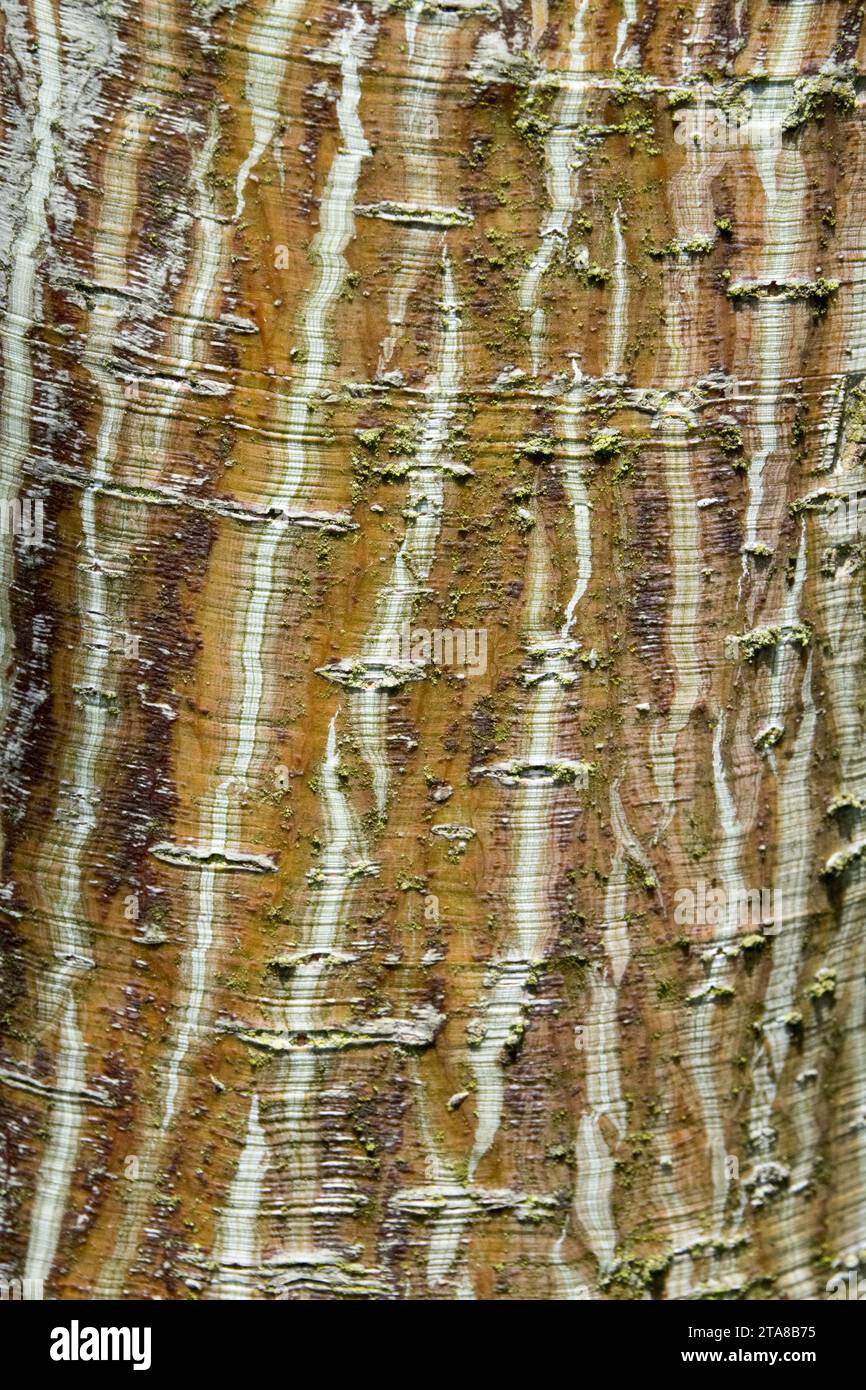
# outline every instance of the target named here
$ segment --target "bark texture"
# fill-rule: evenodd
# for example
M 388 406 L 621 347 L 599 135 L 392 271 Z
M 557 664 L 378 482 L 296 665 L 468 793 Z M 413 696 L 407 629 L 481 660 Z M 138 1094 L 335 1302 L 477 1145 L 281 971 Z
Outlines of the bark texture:
M 2 743 L 0 1271 L 36 1296 L 168 1298 L 821 1298 L 836 1273 L 866 1259 L 866 794 L 864 620 L 866 290 L 862 8 L 839 0 L 500 0 L 335 4 L 311 0 L 2 0 L 0 501 L 38 503 L 42 536 L 5 533 L 0 608 Z M 481 645 L 468 664 L 430 636 L 442 633 Z

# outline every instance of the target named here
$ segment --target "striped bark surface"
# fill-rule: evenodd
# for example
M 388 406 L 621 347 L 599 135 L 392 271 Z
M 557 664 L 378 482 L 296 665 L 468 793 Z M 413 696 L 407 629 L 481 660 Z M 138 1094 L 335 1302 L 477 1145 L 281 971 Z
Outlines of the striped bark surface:
M 372 0 L 2 0 L 0 397 L 2 741 L 0 1274 L 36 1296 L 162 1298 L 815 1298 L 866 1255 L 864 610 L 866 293 L 862 9 L 844 0 L 663 4 L 650 0 Z

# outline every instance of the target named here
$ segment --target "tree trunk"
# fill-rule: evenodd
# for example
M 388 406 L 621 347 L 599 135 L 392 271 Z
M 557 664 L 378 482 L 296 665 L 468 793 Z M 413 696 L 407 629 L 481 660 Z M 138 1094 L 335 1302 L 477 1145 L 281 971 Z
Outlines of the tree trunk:
M 3 805 L 0 1273 L 35 1298 L 819 1298 L 866 1245 L 863 587 L 866 153 L 857 73 L 862 9 L 797 0 L 686 7 L 641 0 L 305 4 L 300 0 L 3 0 L 2 619 Z

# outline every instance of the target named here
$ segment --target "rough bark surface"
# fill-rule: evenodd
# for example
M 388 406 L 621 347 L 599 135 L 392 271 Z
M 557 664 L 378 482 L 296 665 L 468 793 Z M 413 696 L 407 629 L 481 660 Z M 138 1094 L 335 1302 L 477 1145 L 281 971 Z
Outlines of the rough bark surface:
M 862 8 L 835 0 L 662 3 L 640 0 L 464 0 L 336 5 L 295 0 L 2 0 L 0 500 L 5 510 L 0 610 L 2 742 L 0 1274 L 55 1298 L 821 1298 L 836 1272 L 866 1258 L 864 575 L 866 303 Z M 15 525 L 15 501 L 35 507 L 37 536 Z

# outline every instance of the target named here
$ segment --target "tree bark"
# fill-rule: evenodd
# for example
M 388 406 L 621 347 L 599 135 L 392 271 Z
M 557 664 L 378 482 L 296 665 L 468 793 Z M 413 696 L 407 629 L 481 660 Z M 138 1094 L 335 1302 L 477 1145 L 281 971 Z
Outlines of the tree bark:
M 863 581 L 866 318 L 862 9 L 826 3 L 654 4 L 650 0 L 327 4 L 288 0 L 4 0 L 2 40 L 2 640 L 3 792 L 0 1274 L 35 1298 L 817 1298 L 866 1248 Z

